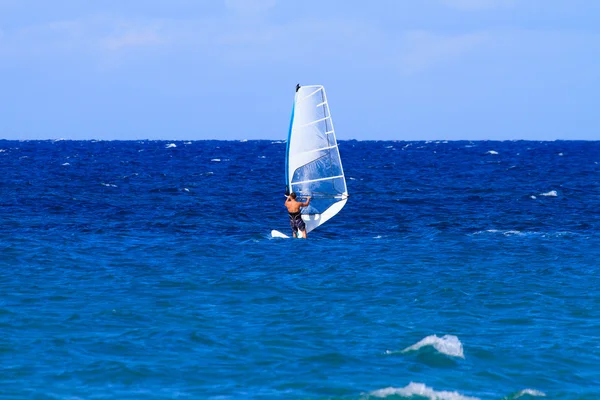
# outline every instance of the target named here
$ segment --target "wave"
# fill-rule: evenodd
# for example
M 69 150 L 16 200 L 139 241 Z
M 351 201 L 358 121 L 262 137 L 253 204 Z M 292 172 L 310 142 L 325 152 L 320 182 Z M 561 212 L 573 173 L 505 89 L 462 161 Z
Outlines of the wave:
M 503 231 L 492 229 L 489 230 L 476 232 L 475 234 L 488 233 L 500 233 L 504 235 L 505 236 L 521 236 L 526 235 L 526 234 L 518 230 L 511 230 Z
M 557 191 L 554 190 L 544 193 L 539 194 L 542 196 L 556 197 L 558 196 Z
M 402 350 L 402 353 L 413 351 L 416 351 L 426 346 L 431 346 L 440 353 L 453 357 L 464 358 L 463 346 L 457 336 L 451 335 L 446 335 L 439 337 L 436 335 L 430 335 L 416 343 Z
M 485 153 L 487 154 L 494 155 L 498 155 L 499 153 L 497 151 L 491 150 Z
M 545 397 L 546 395 L 545 393 L 537 390 L 531 389 L 525 389 L 510 395 L 503 398 L 503 400 L 514 400 L 520 398 L 524 396 L 541 397 Z
M 382 398 L 390 396 L 398 396 L 407 397 L 420 396 L 432 400 L 479 400 L 479 398 L 466 396 L 454 391 L 455 392 L 443 391 L 437 391 L 424 385 L 426 384 L 411 382 L 406 387 L 398 388 L 390 387 L 373 391 L 369 393 L 369 395 Z
M 540 237 L 548 237 L 557 238 L 571 236 L 578 236 L 582 235 L 576 232 L 566 231 L 543 232 L 531 231 L 525 232 L 517 230 L 506 230 L 506 231 L 494 229 L 488 229 L 490 230 L 478 231 L 473 233 L 472 235 L 493 234 L 500 234 L 507 237 L 517 236 Z
M 176 144 L 172 143 L 168 144 L 164 147 L 167 148 L 175 148 L 177 147 Z

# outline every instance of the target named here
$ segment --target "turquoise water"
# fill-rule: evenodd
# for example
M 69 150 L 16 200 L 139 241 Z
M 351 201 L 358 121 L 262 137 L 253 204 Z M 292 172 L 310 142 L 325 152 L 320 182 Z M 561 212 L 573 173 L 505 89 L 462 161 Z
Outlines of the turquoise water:
M 285 144 L 267 141 L 233 142 L 204 141 L 198 142 L 24 142 L 0 141 L 0 208 L 3 221 L 0 230 L 0 398 L 251 398 L 363 399 L 368 398 L 465 399 L 596 399 L 600 390 L 600 234 L 600 142 L 340 142 L 350 198 L 343 212 L 302 240 L 270 239 L 271 228 L 290 234 L 283 201 Z

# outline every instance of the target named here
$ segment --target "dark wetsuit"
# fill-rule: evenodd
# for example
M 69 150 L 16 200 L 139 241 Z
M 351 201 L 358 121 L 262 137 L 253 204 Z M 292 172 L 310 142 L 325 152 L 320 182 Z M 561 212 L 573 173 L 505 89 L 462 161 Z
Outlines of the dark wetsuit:
M 293 213 L 288 212 L 290 219 L 290 225 L 294 234 L 297 234 L 298 230 L 303 231 L 305 231 L 305 224 L 301 216 L 301 211 L 297 211 L 299 212 Z

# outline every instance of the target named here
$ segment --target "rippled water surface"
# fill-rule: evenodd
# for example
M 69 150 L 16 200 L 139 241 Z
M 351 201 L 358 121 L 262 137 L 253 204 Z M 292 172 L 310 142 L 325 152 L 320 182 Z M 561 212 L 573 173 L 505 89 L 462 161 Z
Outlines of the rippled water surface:
M 600 399 L 600 142 L 340 142 L 350 199 L 341 213 L 303 240 L 270 239 L 271 228 L 288 233 L 288 220 L 283 206 L 285 143 L 266 141 L 230 142 L 213 141 L 185 142 L 0 141 L 0 398 L 178 398 L 259 399 L 278 398 L 343 399 L 385 398 L 446 399 Z

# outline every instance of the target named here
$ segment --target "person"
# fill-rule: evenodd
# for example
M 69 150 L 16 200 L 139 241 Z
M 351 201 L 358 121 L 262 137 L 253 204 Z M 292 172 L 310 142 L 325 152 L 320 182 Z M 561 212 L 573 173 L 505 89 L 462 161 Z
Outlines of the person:
M 290 219 L 290 223 L 292 230 L 292 235 L 294 238 L 298 237 L 302 238 L 306 238 L 307 236 L 305 224 L 301 216 L 301 207 L 306 207 L 309 205 L 311 197 L 309 195 L 306 201 L 302 202 L 296 201 L 296 193 L 292 192 L 286 199 L 285 204 L 289 214 Z M 300 233 L 300 236 L 297 234 Z

